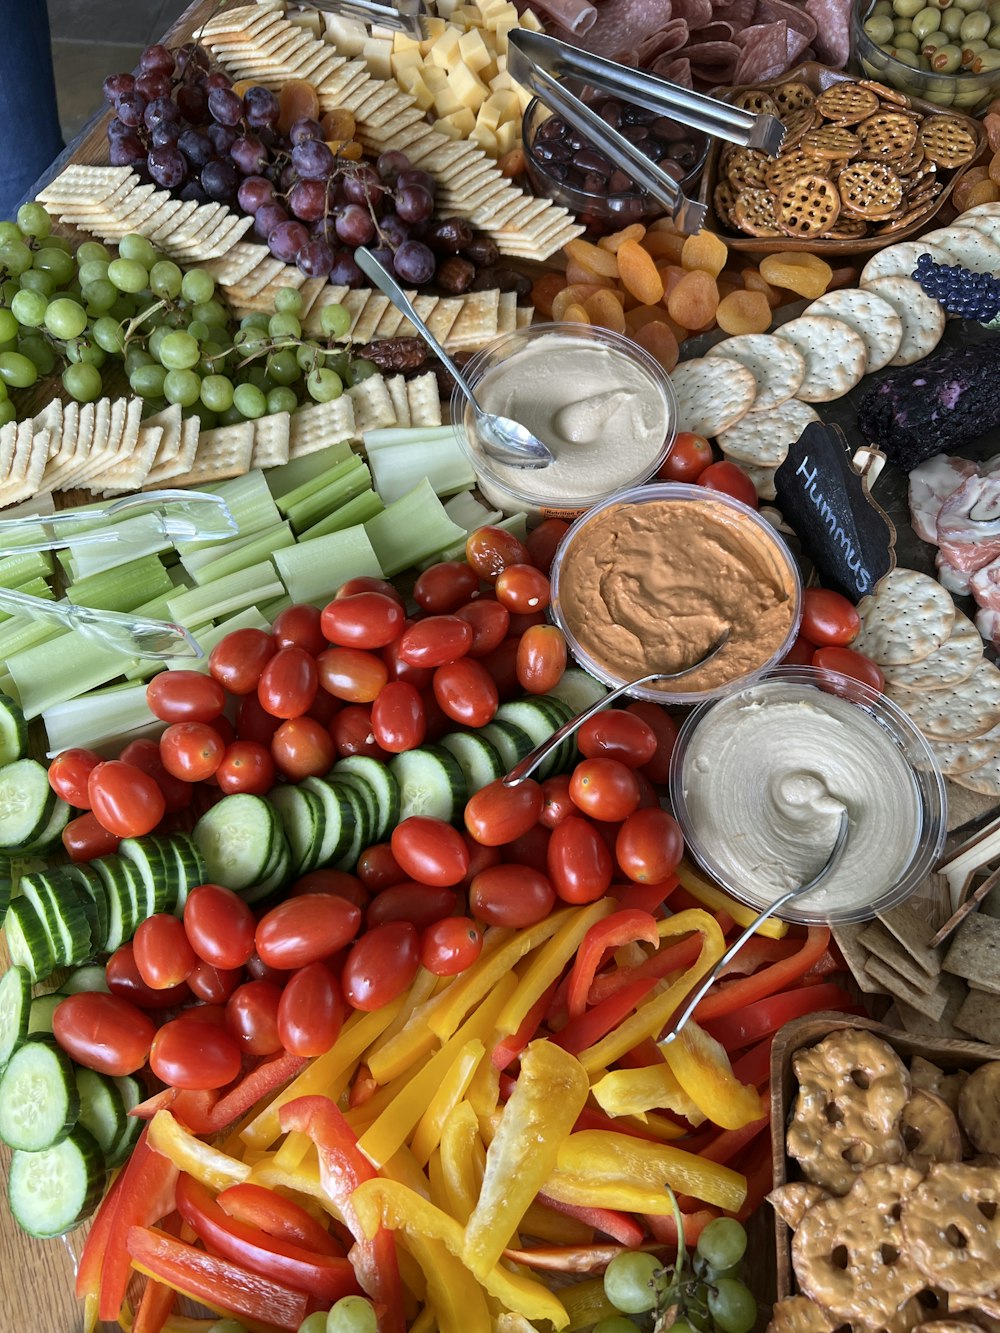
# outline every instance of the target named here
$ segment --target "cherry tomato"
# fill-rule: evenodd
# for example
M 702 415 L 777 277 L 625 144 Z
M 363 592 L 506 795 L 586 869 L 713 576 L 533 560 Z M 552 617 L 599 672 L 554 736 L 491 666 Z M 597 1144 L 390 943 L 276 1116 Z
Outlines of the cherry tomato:
M 193 795 L 193 789 L 190 783 L 169 774 L 163 764 L 158 742 L 150 738 L 140 738 L 129 743 L 121 752 L 119 760 L 140 769 L 154 779 L 164 796 L 166 814 L 175 813 L 190 806 Z
M 812 665 L 827 673 L 835 673 L 858 681 L 878 691 L 883 691 L 885 682 L 883 673 L 877 664 L 862 654 L 844 647 L 824 647 L 817 649 L 812 658 Z
M 639 809 L 659 807 L 659 797 L 655 788 L 642 770 L 633 770 L 640 792 Z
M 391 581 L 371 576 L 357 576 L 343 583 L 335 594 L 335 598 L 342 598 L 356 595 L 360 593 L 374 592 L 385 596 L 397 602 L 401 607 L 404 603 L 404 599 Z
M 91 771 L 103 761 L 103 757 L 92 750 L 82 748 L 73 748 L 62 751 L 51 761 L 48 771 L 49 784 L 57 796 L 72 806 L 82 810 L 89 809 L 88 781 Z
M 372 1011 L 385 1006 L 407 989 L 415 977 L 420 965 L 419 935 L 413 924 L 407 921 L 394 921 L 375 927 L 354 944 L 349 952 L 341 973 L 341 982 L 345 999 L 354 1009 Z
M 574 904 L 590 903 L 603 896 L 611 883 L 614 866 L 611 852 L 598 830 L 587 820 L 578 816 L 570 816 L 553 830 L 548 846 L 547 865 L 549 876 L 557 894 L 563 901 Z
M 221 738 L 226 748 L 237 740 L 235 729 L 228 719 L 224 715 L 217 718 L 211 725 Z
M 726 461 L 711 463 L 697 478 L 696 484 L 712 490 L 726 494 L 755 509 L 758 507 L 758 497 L 755 485 L 745 471 L 736 464 Z
M 658 469 L 657 476 L 660 480 L 685 483 L 695 482 L 713 461 L 712 446 L 706 437 L 690 432 L 678 432 L 667 457 Z
M 480 728 L 492 720 L 499 705 L 499 693 L 493 678 L 480 662 L 466 658 L 436 668 L 432 689 L 434 697 L 447 718 L 468 727 Z
M 502 571 L 510 565 L 531 563 L 530 553 L 517 537 L 501 528 L 489 525 L 476 530 L 469 535 L 466 545 L 466 560 L 481 579 L 493 583 Z
M 466 805 L 464 817 L 467 830 L 475 840 L 488 846 L 499 846 L 512 841 L 533 827 L 539 819 L 543 803 L 542 787 L 529 778 L 513 786 L 506 786 L 502 780 L 494 781 L 474 794 Z
M 498 577 L 495 585 L 497 601 L 513 614 L 524 615 L 542 612 L 549 604 L 551 591 L 548 577 L 530 564 L 507 566 Z
M 219 787 L 224 794 L 245 793 L 264 796 L 274 786 L 276 779 L 275 765 L 270 749 L 254 741 L 238 740 L 227 746 L 215 775 Z
M 411 625 L 404 631 L 401 641 L 399 655 L 404 662 L 417 667 L 434 668 L 458 660 L 467 654 L 473 638 L 472 627 L 465 621 L 455 615 L 430 616 Z
M 618 831 L 615 843 L 615 855 L 620 869 L 631 880 L 641 883 L 659 883 L 673 873 L 683 856 L 683 837 L 676 820 L 668 812 L 656 806 L 637 810 L 626 818 Z
M 480 581 L 477 573 L 465 561 L 444 561 L 431 566 L 419 575 L 413 589 L 413 597 L 422 610 L 431 615 L 447 614 L 455 611 L 478 593 Z
M 371 703 L 389 678 L 389 671 L 384 660 L 374 652 L 347 647 L 333 647 L 321 652 L 317 658 L 317 668 L 322 689 L 337 698 L 353 703 Z
M 662 785 L 668 781 L 670 763 L 679 729 L 673 718 L 659 705 L 650 701 L 637 701 L 626 706 L 627 713 L 639 718 L 651 728 L 656 736 L 657 746 L 653 758 L 643 765 L 641 770 L 644 776 L 652 783 Z
M 571 798 L 570 791 L 570 777 L 564 773 L 547 779 L 542 783 L 543 805 L 538 821 L 548 829 L 553 829 L 567 817 L 577 812 L 577 808 Z
M 859 613 L 846 597 L 831 589 L 817 588 L 808 588 L 803 591 L 802 614 L 800 635 L 819 648 L 847 646 L 857 635 L 861 626 Z
M 179 1007 L 191 999 L 191 991 L 187 984 L 183 983 L 164 989 L 154 989 L 147 985 L 140 975 L 135 959 L 133 943 L 129 940 L 112 953 L 105 966 L 105 979 L 110 992 L 146 1010 L 157 1010 Z
M 361 855 L 357 863 L 356 872 L 364 888 L 374 894 L 408 879 L 406 872 L 401 868 L 393 853 L 389 843 L 379 843 L 368 847 Z
M 522 692 L 518 675 L 518 661 L 520 638 L 511 636 L 503 640 L 499 647 L 481 658 L 482 662 L 496 683 L 501 701 L 513 698 Z
M 782 665 L 789 666 L 811 666 L 813 655 L 816 649 L 816 645 L 810 642 L 799 633 L 791 647 L 782 659 Z
M 93 813 L 89 811 L 69 821 L 62 831 L 61 840 L 64 848 L 72 862 L 81 863 L 112 854 L 116 852 L 121 840 L 120 836 L 109 831 L 104 827 Z
M 215 1002 L 206 1002 L 204 1003 L 196 1003 L 184 1009 L 177 1017 L 192 1022 L 212 1024 L 221 1029 L 226 1029 L 226 1008 L 225 1003 Z
M 154 716 L 168 723 L 185 722 L 211 722 L 222 714 L 226 701 L 226 692 L 222 685 L 210 675 L 188 670 L 162 671 L 150 681 L 146 688 L 147 704 Z
M 318 687 L 318 675 L 315 658 L 301 648 L 289 647 L 278 650 L 265 667 L 258 685 L 258 699 L 263 709 L 277 718 L 286 719 L 300 716 L 308 711 L 315 697 Z
M 225 1022 L 227 1030 L 234 1037 L 243 1053 L 256 1056 L 271 1055 L 282 1049 L 283 1043 L 279 1033 L 278 1019 L 282 988 L 267 980 L 252 980 L 241 985 L 230 995 L 225 1008 Z
M 375 737 L 372 725 L 370 706 L 348 705 L 339 711 L 330 726 L 331 735 L 336 745 L 338 757 L 358 754 L 386 761 L 392 756 L 381 747 Z
M 82 992 L 68 997 L 59 1003 L 53 1013 L 53 1033 L 59 1046 L 80 1065 L 112 1077 L 131 1075 L 146 1063 L 156 1031 L 155 1023 L 133 1004 L 117 995 L 100 992 Z
M 308 873 L 300 877 L 293 883 L 288 891 L 289 896 L 298 896 L 311 893 L 325 893 L 340 897 L 353 904 L 363 911 L 369 901 L 369 895 L 361 880 L 356 876 L 347 872 L 330 869 L 320 869 Z
M 254 951 L 256 922 L 252 910 L 240 896 L 228 888 L 218 884 L 202 884 L 190 890 L 183 908 L 183 924 L 189 943 L 198 957 L 207 964 L 225 970 L 240 968 L 247 963 Z
M 560 680 L 566 667 L 567 655 L 566 641 L 561 630 L 552 625 L 537 625 L 526 630 L 519 640 L 516 659 L 517 680 L 524 690 L 532 694 L 544 694 L 553 688 Z
M 472 881 L 469 892 L 469 909 L 473 916 L 489 925 L 517 928 L 527 927 L 543 920 L 550 914 L 556 902 L 556 895 L 549 877 L 530 865 L 507 863 L 484 870 Z
M 208 1090 L 223 1087 L 239 1074 L 242 1061 L 239 1045 L 230 1032 L 212 1022 L 181 1017 L 163 1025 L 156 1034 L 149 1055 L 150 1067 L 157 1078 L 174 1087 L 193 1090 Z
M 327 959 L 355 938 L 361 921 L 360 909 L 345 899 L 327 894 L 307 894 L 288 899 L 270 910 L 258 922 L 255 939 L 257 953 L 262 961 L 269 966 L 289 970 Z
M 551 837 L 551 830 L 539 823 L 518 837 L 507 843 L 501 849 L 501 859 L 504 864 L 525 864 L 547 875 L 548 869 L 548 848 Z
M 459 883 L 465 875 L 469 865 L 469 852 L 459 831 L 442 820 L 425 816 L 412 816 L 405 819 L 394 828 L 391 837 L 391 850 L 398 863 L 410 878 L 427 885 L 448 886 Z
M 467 831 L 462 830 L 461 835 L 469 851 L 469 866 L 465 876 L 459 887 L 468 888 L 473 878 L 482 870 L 500 863 L 502 859 L 499 847 L 488 847 L 478 843 Z
M 319 609 L 309 604 L 296 603 L 282 610 L 275 619 L 272 625 L 272 634 L 277 648 L 297 647 L 314 656 L 322 651 L 326 646 L 326 639 L 321 626 L 321 614 Z
M 258 698 L 255 685 L 253 693 L 246 694 L 240 701 L 237 711 L 236 720 L 237 735 L 240 740 L 251 741 L 262 746 L 270 753 L 270 743 L 274 733 L 280 724 L 280 719 L 265 711 Z
M 342 701 L 336 698 L 321 687 L 317 691 L 312 704 L 305 715 L 314 719 L 329 730 L 334 718 L 343 706 Z
M 452 976 L 462 973 L 477 960 L 481 952 L 483 940 L 481 928 L 472 918 L 450 916 L 430 924 L 423 932 L 420 945 L 420 957 L 421 965 L 436 976 Z
M 310 716 L 300 716 L 284 721 L 275 733 L 271 743 L 271 753 L 276 767 L 288 780 L 297 781 L 310 776 L 320 776 L 330 770 L 336 758 L 336 745 L 328 730 Z
M 226 747 L 218 731 L 205 723 L 175 723 L 167 727 L 160 737 L 160 751 L 164 766 L 170 775 L 192 783 L 204 780 L 215 773 L 222 761 Z
M 280 987 L 284 986 L 293 974 L 291 970 L 274 968 L 264 963 L 254 951 L 246 965 L 246 973 L 251 979 L 272 981 Z
M 558 545 L 569 529 L 569 524 L 559 518 L 550 518 L 545 520 L 528 534 L 526 544 L 532 563 L 545 574 L 548 575 Z
M 570 780 L 570 796 L 577 807 L 592 818 L 613 823 L 623 820 L 637 808 L 639 800 L 639 787 L 632 769 L 615 759 L 598 757 L 584 760 L 576 766 Z
M 402 639 L 396 639 L 382 650 L 382 658 L 386 666 L 389 681 L 398 680 L 407 682 L 419 690 L 423 690 L 431 684 L 433 672 L 430 668 L 414 666 L 403 660 L 400 654 Z M 413 622 L 407 621 L 404 626 L 404 630 Z
M 419 747 L 426 736 L 426 713 L 420 693 L 413 685 L 403 681 L 390 681 L 382 689 L 371 707 L 371 730 L 377 745 L 388 753 L 399 753 Z
M 365 920 L 367 929 L 392 921 L 409 921 L 422 932 L 428 925 L 454 913 L 457 900 L 455 892 L 451 888 L 434 886 L 416 881 L 406 881 L 381 892 L 374 897 L 367 908 Z
M 274 640 L 266 631 L 255 628 L 245 628 L 232 631 L 221 639 L 211 651 L 208 662 L 210 675 L 230 693 L 236 695 L 250 695 L 256 691 L 262 671 L 277 649 Z
M 400 602 L 382 592 L 360 592 L 346 596 L 339 595 L 323 609 L 321 616 L 322 631 L 331 644 L 362 649 L 378 649 L 392 642 L 402 632 L 405 616 Z
M 168 913 L 157 913 L 142 921 L 136 930 L 133 941 L 135 963 L 142 979 L 152 990 L 163 990 L 184 983 L 199 960 L 190 944 L 182 920 Z
M 484 598 L 464 605 L 456 610 L 455 615 L 470 625 L 474 634 L 467 655 L 472 658 L 483 658 L 497 649 L 508 635 L 510 622 L 510 612 L 496 600 Z
M 587 758 L 604 757 L 614 759 L 633 769 L 639 768 L 648 763 L 656 753 L 657 737 L 651 726 L 639 716 L 621 709 L 609 709 L 596 714 L 581 726 L 576 737 L 578 750 Z
M 165 814 L 165 801 L 160 788 L 152 777 L 131 765 L 112 760 L 101 763 L 91 770 L 88 780 L 88 797 L 93 814 L 103 827 L 120 838 L 141 836 L 154 830 Z
M 189 975 L 187 984 L 194 995 L 208 1005 L 223 1005 L 244 979 L 243 968 L 222 969 L 204 962 L 199 962 Z
M 284 1048 L 293 1055 L 311 1057 L 322 1055 L 332 1047 L 338 1036 L 346 1016 L 346 1006 L 338 979 L 326 964 L 317 962 L 300 969 L 295 973 L 281 994 L 277 1017 L 279 1037 Z
M 548 624 L 544 611 L 525 613 L 512 613 L 510 617 L 509 631 L 512 636 L 522 637 L 526 630 L 533 627 Z

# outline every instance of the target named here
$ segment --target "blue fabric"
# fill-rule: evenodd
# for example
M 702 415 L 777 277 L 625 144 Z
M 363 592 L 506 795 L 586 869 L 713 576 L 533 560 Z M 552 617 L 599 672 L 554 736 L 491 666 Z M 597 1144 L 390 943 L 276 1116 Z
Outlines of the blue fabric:
M 0 0 L 0 155 L 0 219 L 12 218 L 34 183 L 63 148 L 58 116 L 46 0 Z

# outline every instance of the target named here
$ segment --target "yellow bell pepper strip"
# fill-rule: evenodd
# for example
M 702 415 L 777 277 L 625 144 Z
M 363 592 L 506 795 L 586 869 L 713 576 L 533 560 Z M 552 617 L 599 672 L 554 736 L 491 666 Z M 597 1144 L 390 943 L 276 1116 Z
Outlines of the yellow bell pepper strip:
M 665 989 L 656 991 L 613 1031 L 596 1043 L 580 1053 L 578 1059 L 590 1075 L 604 1070 L 644 1039 L 659 1036 L 669 1019 L 685 997 L 725 951 L 725 939 L 717 921 L 708 913 L 697 908 L 681 912 L 658 923 L 660 939 L 697 932 L 702 938 L 702 949 L 696 961 L 674 981 L 660 983 Z
M 436 1333 L 437 1323 L 433 1307 L 426 1304 L 410 1326 L 410 1333 Z
M 564 919 L 557 932 L 532 957 L 518 984 L 517 990 L 498 1020 L 498 1027 L 503 1036 L 516 1032 L 536 1002 L 561 975 L 592 927 L 613 913 L 616 905 L 614 899 L 604 898 L 574 910 Z
M 410 1148 L 417 1163 L 424 1167 L 439 1143 L 444 1122 L 451 1111 L 463 1098 L 480 1062 L 485 1056 L 485 1045 L 480 1039 L 473 1039 L 465 1044 L 459 1051 L 458 1057 L 436 1091 L 432 1096 L 411 1138 Z
M 605 951 L 638 941 L 643 941 L 655 946 L 659 944 L 657 921 L 650 913 L 634 909 L 620 909 L 589 928 L 580 946 L 570 974 L 566 1000 L 570 1019 L 578 1018 L 585 1011 L 591 986 L 605 956 Z
M 481 1139 L 477 1115 L 469 1102 L 462 1102 L 450 1112 L 443 1126 L 440 1148 L 440 1160 L 445 1189 L 449 1204 L 448 1211 L 462 1223 L 466 1223 L 476 1205 L 485 1171 L 486 1153 Z
M 366 1235 L 374 1236 L 380 1226 L 403 1231 L 409 1239 L 414 1235 L 440 1240 L 456 1258 L 461 1258 L 464 1248 L 464 1230 L 461 1223 L 401 1184 L 376 1177 L 360 1184 L 355 1190 L 351 1201 L 356 1215 Z M 482 1278 L 482 1286 L 507 1309 L 532 1321 L 548 1320 L 558 1329 L 564 1328 L 568 1320 L 565 1309 L 559 1299 L 543 1285 L 526 1276 L 497 1265 Z
M 729 1058 L 723 1046 L 691 1020 L 672 1041 L 659 1046 L 665 1060 L 681 1089 L 713 1123 L 726 1130 L 737 1130 L 761 1118 L 765 1111 L 756 1087 L 738 1082 L 733 1074 Z
M 752 923 L 758 915 L 757 911 L 739 902 L 698 872 L 688 859 L 684 858 L 675 870 L 683 889 L 713 912 L 723 911 L 729 915 L 735 923 L 744 928 Z M 782 939 L 789 929 L 787 923 L 771 916 L 759 925 L 756 933 L 775 939 Z
M 250 1165 L 223 1153 L 190 1133 L 166 1110 L 158 1111 L 149 1125 L 148 1138 L 149 1146 L 176 1166 L 214 1191 L 220 1191 L 231 1185 L 248 1179 L 252 1169 Z
M 588 1328 L 603 1319 L 617 1316 L 620 1312 L 611 1303 L 605 1294 L 603 1278 L 595 1278 L 568 1285 L 561 1291 L 561 1297 L 569 1317 L 566 1333 L 575 1333 L 579 1330 Z
M 487 1152 L 485 1176 L 478 1201 L 466 1226 L 464 1261 L 481 1282 L 498 1261 L 533 1198 L 554 1168 L 560 1144 L 569 1134 L 590 1093 L 588 1078 L 577 1060 L 549 1042 L 541 1040 L 531 1043 L 522 1055 L 520 1074 L 511 1097 L 506 1103 L 497 1133 Z
M 427 1299 L 435 1313 L 440 1333 L 492 1333 L 492 1323 L 483 1288 L 460 1260 L 453 1255 L 441 1240 L 408 1232 L 406 1244 L 425 1276 Z
M 383 1086 L 358 1104 L 349 1107 L 345 1112 L 345 1117 L 357 1134 L 362 1134 L 384 1113 L 401 1094 L 407 1085 L 414 1080 L 433 1058 L 431 1054 L 425 1052 L 409 1066 L 406 1070 L 390 1083 Z
M 457 1031 L 413 1078 L 409 1079 L 381 1114 L 360 1137 L 359 1148 L 378 1167 L 387 1161 L 406 1140 L 415 1127 L 434 1094 L 448 1077 L 468 1041 L 477 1039 L 484 1044 L 491 1037 L 500 1011 L 517 984 L 516 976 L 509 974 L 499 981 L 493 993 L 487 997 Z
M 702 1123 L 706 1117 L 699 1105 L 682 1086 L 668 1063 L 664 1060 L 656 1065 L 611 1071 L 593 1085 L 592 1093 L 599 1106 L 610 1117 L 641 1115 L 650 1110 L 663 1109 L 685 1117 L 694 1125 Z M 678 1137 L 684 1132 L 679 1130 Z
M 483 1060 L 476 1068 L 465 1097 L 479 1118 L 484 1119 L 493 1115 L 496 1111 L 500 1096 L 501 1081 L 499 1071 L 490 1060 Z
M 746 1180 L 737 1172 L 666 1144 L 657 1144 L 623 1134 L 604 1131 L 582 1131 L 568 1136 L 559 1149 L 556 1169 L 545 1183 L 543 1194 L 573 1205 L 604 1207 L 634 1213 L 666 1213 L 672 1210 L 663 1185 L 668 1184 L 678 1194 L 690 1195 L 728 1211 L 738 1211 L 746 1195 Z
M 558 1212 L 535 1199 L 525 1212 L 520 1228 L 528 1235 L 553 1245 L 568 1246 L 585 1246 L 594 1242 L 594 1228 L 571 1215 Z

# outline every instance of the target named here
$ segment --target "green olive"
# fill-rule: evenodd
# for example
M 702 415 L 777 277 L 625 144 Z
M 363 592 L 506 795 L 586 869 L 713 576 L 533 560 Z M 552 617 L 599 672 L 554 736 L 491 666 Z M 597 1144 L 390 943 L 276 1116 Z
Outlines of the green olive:
M 962 61 L 962 51 L 957 45 L 947 44 L 938 48 L 931 58 L 931 68 L 935 73 L 946 74 L 954 73 L 960 68 Z
M 985 0 L 955 0 L 955 7 L 964 12 L 975 12 L 985 8 Z
M 916 39 L 912 33 L 901 33 L 896 35 L 892 49 L 895 54 L 902 50 L 919 53 L 919 45 Z
M 951 40 L 959 39 L 962 26 L 967 16 L 954 7 L 942 12 L 941 21 L 941 31 Z
M 992 49 L 1000 49 L 1000 21 L 989 31 L 986 39 L 988 46 Z
M 977 54 L 989 49 L 987 42 L 983 40 L 976 40 L 962 44 L 962 53 L 963 65 L 967 67 L 971 67 L 972 61 Z
M 894 51 L 895 58 L 902 64 L 914 69 L 920 69 L 920 59 L 918 55 L 912 52 L 902 49 L 898 49 Z
M 864 30 L 868 37 L 877 45 L 883 45 L 892 41 L 894 34 L 894 27 L 892 21 L 888 16 L 883 15 L 870 18 L 864 23 Z
M 872 8 L 868 16 L 868 18 L 886 16 L 893 17 L 893 12 L 891 0 L 876 0 L 875 4 Z
M 952 0 L 930 0 L 930 4 L 929 7 L 938 9 L 939 10 L 943 10 L 951 6 Z
M 989 15 L 984 12 L 980 11 L 965 16 L 961 25 L 960 36 L 963 42 L 965 41 L 985 39 L 992 26 Z
M 907 18 L 897 18 L 895 21 L 895 31 L 897 35 L 904 32 L 910 32 L 912 29 L 912 20 Z
M 1000 0 L 991 0 L 991 3 L 986 7 L 986 11 L 994 24 L 1000 23 Z
M 921 10 L 913 19 L 911 30 L 921 44 L 940 29 L 941 11 L 930 5 Z
M 974 73 L 991 72 L 1000 69 L 1000 49 L 991 49 L 976 56 L 973 63 L 972 69 Z

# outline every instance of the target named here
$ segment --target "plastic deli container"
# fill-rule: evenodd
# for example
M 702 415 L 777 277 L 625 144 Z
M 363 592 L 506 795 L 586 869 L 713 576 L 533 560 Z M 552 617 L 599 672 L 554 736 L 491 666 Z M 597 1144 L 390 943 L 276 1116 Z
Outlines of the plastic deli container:
M 802 587 L 798 566 L 783 539 L 756 511 L 725 494 L 689 484 L 664 483 L 623 490 L 578 517 L 560 543 L 551 568 L 551 613 L 579 664 L 606 684 L 616 687 L 654 671 L 675 672 L 701 660 L 729 626 L 730 639 L 712 659 L 680 679 L 635 686 L 632 696 L 667 704 L 699 704 L 738 682 L 747 682 L 776 665 L 793 644 L 801 616 Z
M 673 446 L 678 411 L 669 377 L 660 364 L 633 340 L 603 328 L 572 323 L 537 324 L 496 339 L 481 350 L 464 366 L 464 373 L 483 408 L 519 421 L 552 449 L 556 461 L 545 468 L 529 469 L 498 463 L 485 452 L 471 408 L 457 386 L 451 397 L 451 419 L 459 443 L 475 469 L 478 487 L 489 502 L 506 513 L 524 512 L 537 517 L 573 518 L 620 489 L 643 482 L 655 473 Z
M 758 910 L 814 876 L 828 859 L 845 806 L 849 821 L 846 846 L 828 878 L 813 891 L 780 910 L 781 918 L 806 923 L 839 923 L 866 920 L 901 903 L 913 893 L 938 861 L 946 834 L 946 803 L 943 779 L 930 746 L 910 719 L 879 692 L 852 679 L 809 668 L 779 668 L 762 680 L 728 690 L 722 697 L 695 710 L 683 724 L 671 762 L 670 801 L 691 851 L 706 871 L 734 897 Z

